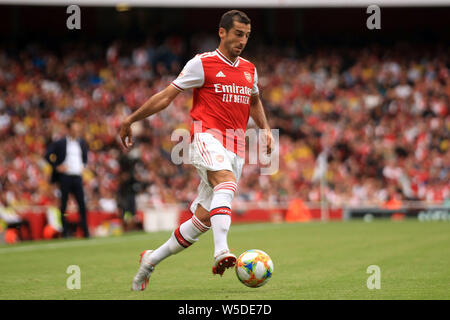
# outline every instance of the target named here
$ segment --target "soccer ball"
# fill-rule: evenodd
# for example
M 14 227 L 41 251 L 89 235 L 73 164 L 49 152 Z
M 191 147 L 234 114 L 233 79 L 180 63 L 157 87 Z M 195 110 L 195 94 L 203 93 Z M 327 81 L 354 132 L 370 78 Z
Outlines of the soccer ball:
M 251 249 L 253 250 L 248 250 L 241 254 L 237 260 L 235 267 L 236 274 L 238 279 L 246 286 L 254 288 L 259 287 L 265 284 L 271 278 L 274 268 L 273 262 L 272 261 L 268 254 L 261 250 L 255 249 Z

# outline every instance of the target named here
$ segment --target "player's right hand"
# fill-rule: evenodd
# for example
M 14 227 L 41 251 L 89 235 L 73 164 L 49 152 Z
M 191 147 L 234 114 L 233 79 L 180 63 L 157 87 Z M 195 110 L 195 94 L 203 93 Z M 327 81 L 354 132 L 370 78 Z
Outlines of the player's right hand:
M 263 139 L 264 143 L 264 147 L 263 147 L 266 152 L 267 155 L 270 155 L 274 149 L 274 139 L 272 133 L 270 129 L 264 129 L 264 134 Z
M 132 135 L 131 124 L 126 121 L 124 121 L 121 125 L 119 131 L 120 138 L 122 143 L 124 147 L 128 149 L 129 148 L 132 146 Z

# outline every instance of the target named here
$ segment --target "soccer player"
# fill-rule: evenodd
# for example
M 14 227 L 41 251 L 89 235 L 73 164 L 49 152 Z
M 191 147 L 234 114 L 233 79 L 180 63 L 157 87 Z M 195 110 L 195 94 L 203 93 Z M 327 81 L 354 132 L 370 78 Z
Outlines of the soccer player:
M 259 128 L 263 129 L 267 154 L 272 150 L 273 137 L 259 96 L 257 71 L 254 65 L 240 56 L 248 41 L 251 29 L 250 20 L 244 12 L 232 10 L 225 13 L 221 19 L 218 32 L 220 39 L 219 47 L 214 51 L 196 55 L 185 66 L 177 78 L 165 89 L 149 98 L 141 107 L 124 120 L 120 128 L 120 138 L 126 149 L 132 146 L 132 137 L 131 124 L 150 116 L 166 108 L 180 92 L 193 88 L 193 106 L 190 113 L 193 120 L 191 131 L 191 142 L 189 146 L 189 159 L 196 168 L 201 178 L 197 196 L 190 207 L 193 217 L 180 225 L 166 242 L 155 250 L 146 250 L 141 253 L 140 267 L 132 283 L 132 291 L 144 290 L 156 265 L 166 258 L 187 248 L 197 241 L 200 236 L 211 228 L 213 233 L 214 245 L 214 263 L 212 269 L 213 274 L 223 274 L 226 269 L 235 265 L 236 257 L 230 252 L 227 241 L 227 236 L 231 222 L 231 205 L 241 173 L 245 157 L 245 131 L 250 115 Z

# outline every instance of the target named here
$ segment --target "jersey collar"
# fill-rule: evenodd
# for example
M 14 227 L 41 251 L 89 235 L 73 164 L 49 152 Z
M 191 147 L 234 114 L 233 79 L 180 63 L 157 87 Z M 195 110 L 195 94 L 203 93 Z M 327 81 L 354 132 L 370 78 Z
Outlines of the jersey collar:
M 219 49 L 216 49 L 217 56 L 223 61 L 229 65 L 235 67 L 237 67 L 239 65 L 240 57 L 237 57 L 234 62 L 233 62 L 226 57 Z

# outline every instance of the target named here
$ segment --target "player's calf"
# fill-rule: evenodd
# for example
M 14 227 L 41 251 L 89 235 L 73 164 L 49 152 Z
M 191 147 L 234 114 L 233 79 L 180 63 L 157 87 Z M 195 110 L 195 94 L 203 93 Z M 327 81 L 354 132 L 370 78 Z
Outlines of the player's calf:
M 193 214 L 192 218 L 182 224 L 174 231 L 169 239 L 165 243 L 155 250 L 146 250 L 141 254 L 140 267 L 136 275 L 133 280 L 132 286 L 132 290 L 137 291 L 143 291 L 147 287 L 151 273 L 154 271 L 155 266 L 161 262 L 162 260 L 187 248 L 197 241 L 199 236 L 210 229 L 205 225 Z
M 189 247 L 197 241 L 199 236 L 208 231 L 210 228 L 204 224 L 194 215 L 188 220 L 183 223 L 176 229 L 174 231 L 169 239 L 160 247 L 154 251 L 150 258 L 150 263 L 157 265 L 161 261 L 171 255 L 179 252 Z
M 231 203 L 238 185 L 233 181 L 227 181 L 215 185 L 213 198 L 211 202 L 210 215 L 211 227 L 213 231 L 215 251 L 214 249 L 215 264 L 212 272 L 222 274 L 225 269 L 232 266 L 232 262 L 236 260 L 235 256 L 229 258 L 231 264 L 224 260 L 218 259 L 219 256 L 224 253 L 229 253 L 229 250 L 227 240 L 227 236 L 231 223 Z M 225 264 L 223 271 L 219 265 L 220 263 Z M 215 272 L 214 268 L 220 268 L 219 272 Z

